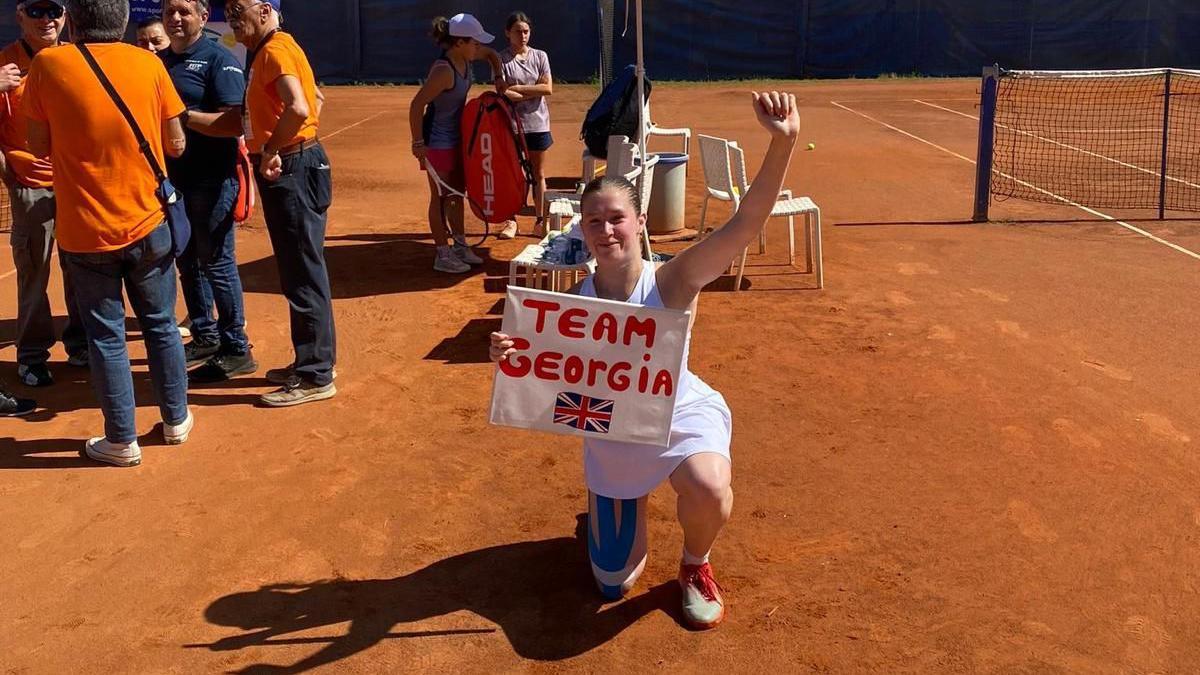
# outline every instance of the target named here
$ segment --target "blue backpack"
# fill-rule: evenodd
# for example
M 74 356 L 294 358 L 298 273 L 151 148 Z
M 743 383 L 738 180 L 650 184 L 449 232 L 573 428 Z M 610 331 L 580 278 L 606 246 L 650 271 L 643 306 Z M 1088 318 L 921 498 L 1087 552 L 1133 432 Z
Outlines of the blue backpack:
M 633 140 L 638 137 L 639 108 L 635 103 L 637 96 L 637 86 L 636 67 L 628 64 L 604 89 L 589 109 L 581 129 L 581 137 L 592 156 L 605 160 L 607 153 L 608 136 L 625 136 Z M 648 78 L 645 82 L 645 101 L 649 100 L 651 84 Z

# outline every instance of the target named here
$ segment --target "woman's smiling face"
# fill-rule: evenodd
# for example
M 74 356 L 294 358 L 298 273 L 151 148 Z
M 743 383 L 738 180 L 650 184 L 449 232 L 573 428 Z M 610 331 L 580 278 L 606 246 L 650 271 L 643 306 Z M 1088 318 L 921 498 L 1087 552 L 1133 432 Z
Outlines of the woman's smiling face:
M 645 216 L 638 214 L 630 193 L 618 186 L 607 185 L 596 191 L 588 194 L 583 198 L 581 222 L 585 241 L 599 264 L 621 262 L 641 255 L 640 232 Z

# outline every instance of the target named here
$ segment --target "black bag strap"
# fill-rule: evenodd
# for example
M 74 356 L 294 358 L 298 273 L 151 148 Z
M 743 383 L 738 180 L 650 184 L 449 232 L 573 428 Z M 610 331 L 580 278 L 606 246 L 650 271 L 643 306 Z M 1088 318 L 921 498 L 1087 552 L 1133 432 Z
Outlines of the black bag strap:
M 166 175 L 154 154 L 148 141 L 125 103 L 115 89 L 92 54 L 83 43 L 75 43 L 75 45 L 121 113 L 129 125 L 139 145 L 139 149 L 146 159 L 158 183 L 163 183 L 166 179 Z
M 244 70 L 244 76 L 247 83 L 249 83 L 251 72 L 258 56 L 266 47 L 281 31 L 278 27 L 270 31 L 259 43 L 254 49 L 248 51 L 247 55 L 246 66 Z

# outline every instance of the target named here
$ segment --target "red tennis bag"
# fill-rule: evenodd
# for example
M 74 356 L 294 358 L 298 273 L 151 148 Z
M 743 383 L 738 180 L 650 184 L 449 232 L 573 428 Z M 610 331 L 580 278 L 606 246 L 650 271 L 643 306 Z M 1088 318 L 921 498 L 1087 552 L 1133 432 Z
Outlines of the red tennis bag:
M 243 138 L 238 138 L 239 147 L 236 168 L 236 175 L 239 185 L 239 194 L 234 206 L 233 218 L 235 223 L 241 224 L 250 219 L 253 214 L 255 202 L 254 168 Z
M 512 103 L 503 95 L 489 91 L 468 102 L 462 116 L 462 134 L 467 196 L 475 215 L 486 223 L 497 224 L 513 218 L 526 203 L 532 183 L 532 168 L 530 164 L 523 130 Z

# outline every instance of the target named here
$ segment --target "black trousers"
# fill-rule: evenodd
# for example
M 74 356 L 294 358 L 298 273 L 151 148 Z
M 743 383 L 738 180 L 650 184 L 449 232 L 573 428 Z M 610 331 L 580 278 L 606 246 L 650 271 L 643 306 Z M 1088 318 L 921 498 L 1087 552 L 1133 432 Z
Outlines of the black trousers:
M 294 367 L 298 376 L 307 383 L 323 386 L 332 382 L 332 371 L 336 358 L 336 341 L 331 292 L 324 252 L 327 213 L 332 197 L 332 180 L 329 160 L 322 145 L 318 144 L 299 153 L 282 157 L 283 171 L 278 180 L 272 182 L 255 173 L 263 211 L 278 268 L 282 292 L 289 304 L 291 336 L 295 353 Z

